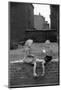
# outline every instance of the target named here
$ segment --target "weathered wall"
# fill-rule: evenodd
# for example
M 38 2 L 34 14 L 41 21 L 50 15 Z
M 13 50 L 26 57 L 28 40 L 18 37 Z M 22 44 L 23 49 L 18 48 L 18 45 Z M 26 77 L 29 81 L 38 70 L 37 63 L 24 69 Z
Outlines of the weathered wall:
M 39 31 L 37 30 L 35 31 L 26 31 L 26 35 L 25 40 L 30 38 L 34 40 L 36 42 L 45 42 L 46 40 L 50 40 L 52 42 L 56 42 L 57 40 L 57 32 L 54 30 L 44 30 L 46 31 L 40 30 Z
M 25 31 L 29 28 L 33 28 L 34 24 L 32 23 L 34 23 L 33 16 L 33 8 L 32 4 L 22 3 L 11 2 L 10 5 L 10 38 L 11 42 L 16 42 L 24 40 L 25 35 Z

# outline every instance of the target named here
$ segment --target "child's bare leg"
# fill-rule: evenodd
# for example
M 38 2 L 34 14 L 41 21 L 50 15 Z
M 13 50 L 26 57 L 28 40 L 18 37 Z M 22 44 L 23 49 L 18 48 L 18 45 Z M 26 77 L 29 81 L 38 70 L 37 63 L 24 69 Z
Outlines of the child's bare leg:
M 44 76 L 45 72 L 45 67 L 43 61 L 42 63 L 42 67 L 43 71 L 41 75 L 42 76 Z
M 36 69 L 36 62 L 34 62 L 33 73 L 34 76 L 37 76 Z

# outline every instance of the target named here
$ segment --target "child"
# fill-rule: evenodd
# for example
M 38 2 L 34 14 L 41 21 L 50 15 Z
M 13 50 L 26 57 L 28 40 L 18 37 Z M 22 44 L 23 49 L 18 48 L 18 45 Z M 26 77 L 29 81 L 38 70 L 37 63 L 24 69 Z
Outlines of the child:
M 32 39 L 28 39 L 25 43 L 24 48 L 26 56 L 31 54 L 31 49 L 33 42 L 33 40 Z

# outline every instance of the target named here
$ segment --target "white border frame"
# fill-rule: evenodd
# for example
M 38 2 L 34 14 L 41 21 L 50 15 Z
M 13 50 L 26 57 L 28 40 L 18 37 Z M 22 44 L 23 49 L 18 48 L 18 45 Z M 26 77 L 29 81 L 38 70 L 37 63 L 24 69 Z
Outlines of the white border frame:
M 46 3 L 51 4 L 60 4 L 61 6 L 61 0 L 25 0 L 27 1 L 23 0 L 1 0 L 0 3 L 0 10 L 1 8 L 0 13 L 0 90 L 8 90 L 8 86 L 7 88 L 8 82 L 8 1 L 16 1 L 19 2 L 17 1 L 21 2 L 25 2 L 38 3 L 44 3 L 48 4 Z M 34 90 L 32 89 L 38 90 L 36 89 L 40 90 L 40 89 L 44 90 L 45 88 L 45 90 L 49 89 L 49 90 L 53 89 L 58 90 L 56 89 L 60 90 L 61 86 L 61 85 L 59 86 L 51 86 L 37 87 L 33 87 L 29 88 L 31 87 L 25 88 L 21 88 L 21 90 L 25 90 L 23 89 L 28 90 L 26 89 L 32 90 L 30 89 Z M 61 30 L 60 32 L 60 37 L 61 35 Z M 18 89 L 20 90 L 20 88 L 15 88 Z M 60 14 L 61 16 L 61 11 Z M 60 38 L 61 40 L 61 37 Z M 61 69 L 61 66 L 60 67 Z

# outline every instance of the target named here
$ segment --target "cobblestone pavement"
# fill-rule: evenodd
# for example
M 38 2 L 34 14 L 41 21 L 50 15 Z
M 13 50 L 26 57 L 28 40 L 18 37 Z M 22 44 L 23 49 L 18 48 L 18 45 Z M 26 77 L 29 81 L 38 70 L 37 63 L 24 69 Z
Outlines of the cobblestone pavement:
M 47 66 L 46 64 L 45 70 L 45 74 L 42 78 L 41 75 L 42 72 L 41 63 L 38 63 L 37 66 L 37 72 L 40 76 L 38 78 L 34 78 L 33 75 L 33 66 L 28 64 L 23 64 L 19 63 L 13 64 L 9 64 L 9 79 L 10 87 L 15 87 L 28 86 L 43 85 L 55 85 L 59 84 L 59 63 L 57 62 L 53 62 L 49 63 Z M 15 50 L 9 51 L 9 62 L 15 60 L 19 60 L 17 59 L 23 58 L 24 54 L 23 49 L 17 49 L 19 50 Z M 45 56 L 41 54 L 41 49 L 43 45 L 41 47 L 38 43 L 38 45 L 34 45 L 32 48 L 32 53 L 36 55 L 38 55 L 38 57 L 42 57 Z M 55 49 L 50 48 L 53 50 L 53 55 L 52 53 L 53 58 L 58 58 L 58 48 L 57 44 L 54 45 L 53 43 L 54 47 L 53 48 Z M 45 45 L 44 47 L 46 48 Z

